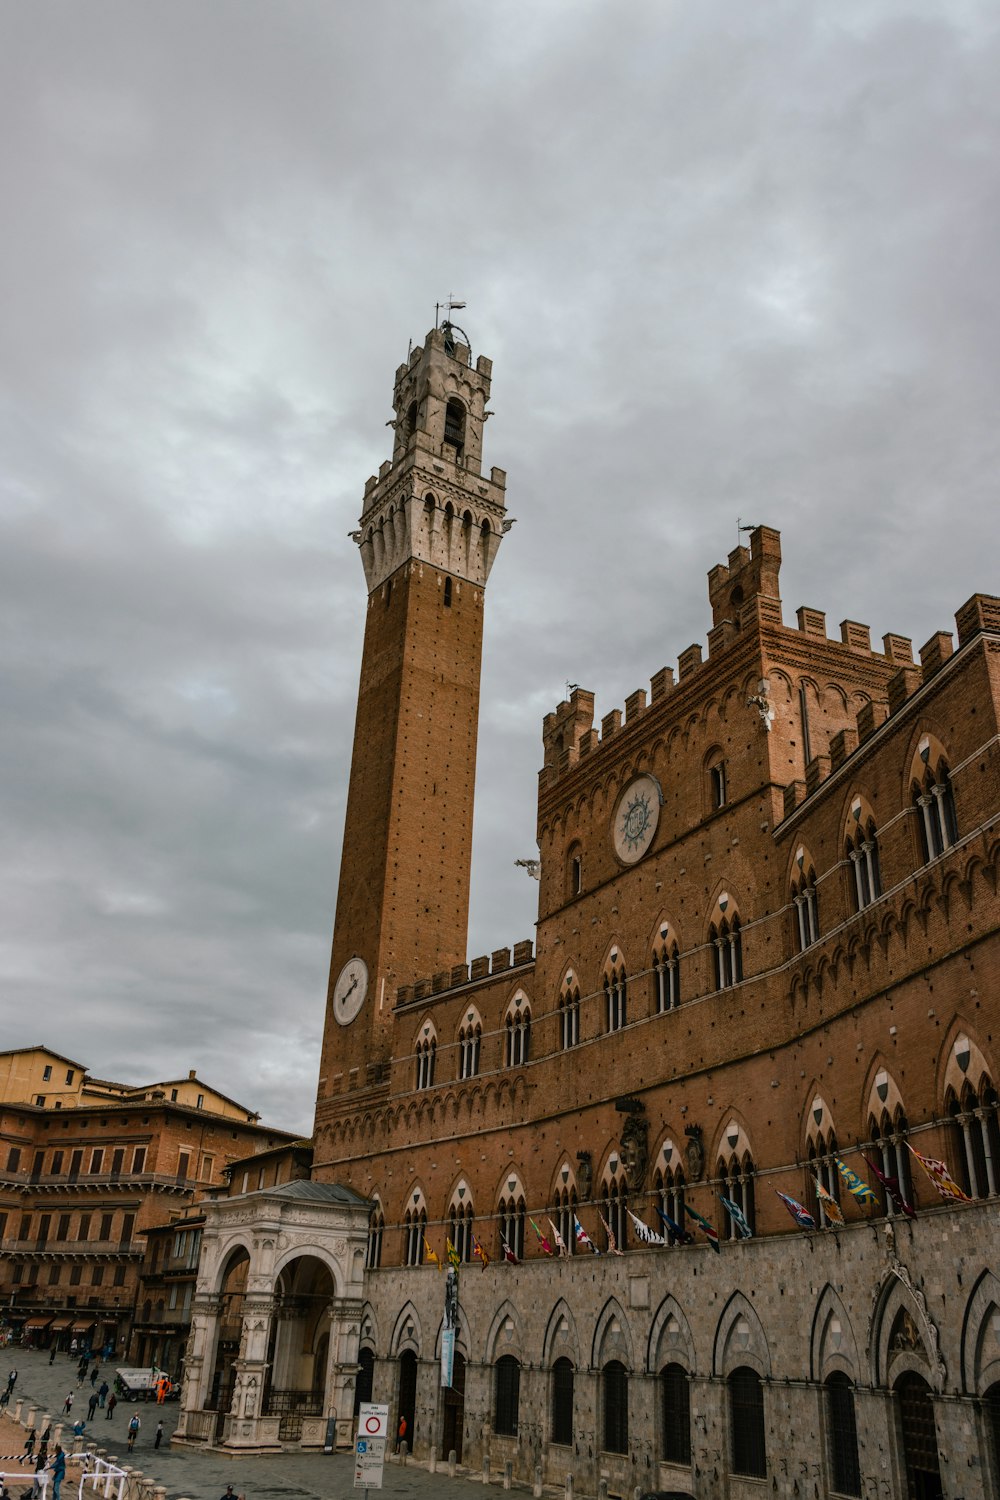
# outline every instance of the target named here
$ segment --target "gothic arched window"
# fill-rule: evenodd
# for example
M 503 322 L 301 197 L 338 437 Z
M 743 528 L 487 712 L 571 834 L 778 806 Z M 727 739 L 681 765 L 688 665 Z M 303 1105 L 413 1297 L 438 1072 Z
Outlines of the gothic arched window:
M 603 986 L 605 997 L 607 1028 L 608 1032 L 613 1032 L 623 1028 L 627 1023 L 627 977 L 624 964 L 619 962 L 616 957 L 603 979 Z
M 464 1080 L 477 1076 L 479 1072 L 480 1051 L 482 1028 L 478 1015 L 474 1012 L 470 1012 L 459 1031 L 459 1077 Z
M 580 995 L 578 987 L 571 974 L 566 977 L 559 1001 L 560 1035 L 561 1046 L 564 1050 L 575 1046 L 579 1043 L 580 1031 Z
M 431 1033 L 419 1039 L 416 1050 L 416 1086 L 418 1090 L 428 1089 L 433 1085 L 436 1055 L 436 1037 Z
M 671 935 L 669 927 L 665 924 L 660 929 L 659 938 L 653 949 L 652 964 L 655 1009 L 657 1013 L 664 1013 L 680 1005 L 680 986 L 679 951 L 677 942 Z
M 862 911 L 881 896 L 882 888 L 877 827 L 873 818 L 868 818 L 863 828 L 859 825 L 852 834 L 847 837 L 846 856 L 852 866 L 856 911 Z
M 529 1053 L 531 1022 L 530 1006 L 525 996 L 518 994 L 512 1001 L 505 1018 L 506 1038 L 506 1065 L 510 1067 L 522 1065 L 528 1061 Z

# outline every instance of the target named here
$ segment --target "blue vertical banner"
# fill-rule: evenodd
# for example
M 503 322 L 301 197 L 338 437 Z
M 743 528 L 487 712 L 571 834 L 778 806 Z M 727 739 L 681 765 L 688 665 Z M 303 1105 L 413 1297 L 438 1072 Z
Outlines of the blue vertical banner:
M 440 1384 L 442 1388 L 450 1388 L 453 1383 L 453 1378 L 455 1343 L 455 1328 L 446 1326 L 442 1331 L 441 1348 L 441 1375 Z

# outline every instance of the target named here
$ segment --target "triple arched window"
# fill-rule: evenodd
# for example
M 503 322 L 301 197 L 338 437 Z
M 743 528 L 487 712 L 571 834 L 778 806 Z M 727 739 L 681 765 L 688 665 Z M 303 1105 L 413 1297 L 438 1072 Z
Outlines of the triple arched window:
M 366 1258 L 366 1269 L 374 1269 L 381 1266 L 382 1244 L 384 1230 L 384 1217 L 380 1203 L 376 1199 L 369 1216 L 369 1225 Z
M 863 826 L 859 825 L 847 838 L 846 855 L 853 869 L 854 898 L 857 911 L 862 911 L 882 895 L 882 886 L 877 828 L 873 818 L 869 817 Z
M 953 1154 L 958 1170 L 959 1183 L 970 1198 L 982 1198 L 996 1194 L 1000 1180 L 1000 1120 L 998 1116 L 998 1096 L 989 1079 L 984 1074 L 977 1089 L 968 1081 L 963 1084 L 960 1098 L 950 1088 L 946 1100 L 946 1109 L 952 1123 L 953 1141 Z
M 653 946 L 652 965 L 655 1009 L 657 1013 L 663 1013 L 680 1005 L 680 993 L 679 947 L 665 924 L 660 930 L 658 942 Z
M 464 1202 L 466 1190 L 460 1190 L 449 1209 L 449 1238 L 463 1263 L 471 1263 L 473 1259 L 474 1243 L 474 1214 L 472 1201 Z
M 418 1040 L 416 1051 L 416 1086 L 418 1090 L 428 1089 L 433 1085 L 436 1059 L 436 1038 L 432 1032 L 428 1032 Z
M 410 1266 L 420 1266 L 424 1260 L 425 1240 L 427 1220 L 426 1210 L 417 1193 L 418 1201 L 406 1211 L 404 1219 L 404 1239 L 405 1265 Z
M 912 1188 L 908 1144 L 908 1123 L 901 1106 L 897 1107 L 891 1119 L 887 1110 L 883 1110 L 878 1122 L 870 1116 L 869 1127 L 875 1164 L 880 1167 L 883 1175 L 894 1185 L 899 1196 L 907 1203 L 912 1203 Z M 899 1212 L 884 1182 L 880 1187 L 883 1214 L 890 1215 Z
M 519 995 L 512 1001 L 505 1018 L 506 1038 L 506 1065 L 510 1067 L 523 1065 L 528 1062 L 531 1024 L 531 1012 L 526 997 Z
M 524 1256 L 524 1242 L 526 1207 L 523 1195 L 519 1190 L 519 1184 L 515 1181 L 514 1189 L 506 1196 L 501 1197 L 497 1209 L 501 1242 L 501 1253 L 505 1253 L 505 1247 L 520 1261 Z
M 685 1196 L 686 1184 L 683 1170 L 679 1165 L 675 1167 L 668 1166 L 662 1170 L 657 1169 L 654 1179 L 654 1186 L 660 1211 L 676 1226 L 681 1235 L 685 1235 Z M 665 1229 L 672 1243 L 677 1237 L 677 1232 L 665 1224 Z
M 480 1019 L 471 1011 L 459 1031 L 459 1077 L 464 1080 L 477 1076 L 479 1072 L 482 1029 Z
M 795 913 L 796 933 L 799 951 L 805 951 L 817 941 L 820 935 L 819 910 L 815 869 L 806 856 L 804 849 L 798 849 L 796 862 L 797 871 L 791 887 L 791 899 Z
M 940 855 L 958 840 L 957 822 L 952 784 L 948 766 L 942 757 L 934 764 L 930 764 L 930 744 L 925 739 L 921 744 L 920 757 L 924 764 L 923 776 L 914 780 L 912 791 L 913 801 L 919 815 L 919 825 L 923 856 L 925 864 Z
M 576 1244 L 576 1235 L 575 1222 L 577 1203 L 576 1187 L 565 1185 L 556 1192 L 555 1213 L 555 1221 L 558 1227 L 560 1236 L 566 1248 L 567 1255 L 575 1254 Z
M 755 1227 L 755 1170 L 753 1160 L 749 1153 L 745 1153 L 741 1161 L 734 1153 L 727 1161 L 719 1159 L 717 1171 L 720 1193 L 740 1211 L 751 1233 Z M 727 1210 L 728 1237 L 733 1240 L 743 1238 L 735 1218 Z
M 623 1028 L 627 1023 L 627 975 L 624 965 L 616 956 L 604 977 L 603 984 L 605 999 L 607 1031 L 614 1032 Z
M 559 1002 L 560 1042 L 563 1050 L 576 1046 L 580 1038 L 580 991 L 571 973 L 565 979 Z
M 743 981 L 742 931 L 739 915 L 734 913 L 730 916 L 723 916 L 719 922 L 712 924 L 709 935 L 713 950 L 716 989 L 725 989 Z

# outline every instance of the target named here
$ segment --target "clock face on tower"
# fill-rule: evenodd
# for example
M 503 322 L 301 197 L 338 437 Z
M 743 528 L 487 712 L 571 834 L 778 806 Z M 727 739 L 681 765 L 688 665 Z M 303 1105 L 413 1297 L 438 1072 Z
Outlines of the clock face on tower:
M 366 998 L 368 986 L 368 972 L 366 964 L 361 958 L 356 957 L 347 961 L 338 976 L 333 993 L 333 1011 L 336 1021 L 342 1026 L 350 1023 L 360 1011 Z
M 656 831 L 662 798 L 659 785 L 653 776 L 643 775 L 632 781 L 619 798 L 613 815 L 611 831 L 614 850 L 619 860 L 626 864 L 632 864 L 640 860 L 650 847 Z

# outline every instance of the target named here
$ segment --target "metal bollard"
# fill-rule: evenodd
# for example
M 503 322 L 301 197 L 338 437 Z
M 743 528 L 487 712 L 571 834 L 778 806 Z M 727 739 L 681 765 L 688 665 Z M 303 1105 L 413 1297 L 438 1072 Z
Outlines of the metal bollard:
M 490 1484 L 490 1459 L 488 1454 L 484 1454 L 482 1465 L 482 1482 L 485 1486 Z
M 457 1454 L 455 1449 L 450 1449 L 448 1457 L 448 1465 L 449 1477 L 453 1478 L 455 1477 L 457 1462 Z
M 512 1486 L 513 1468 L 512 1461 L 509 1460 L 504 1463 L 503 1484 L 504 1491 L 510 1491 Z
M 539 1462 L 534 1468 L 533 1496 L 534 1500 L 538 1500 L 542 1495 L 542 1466 Z

